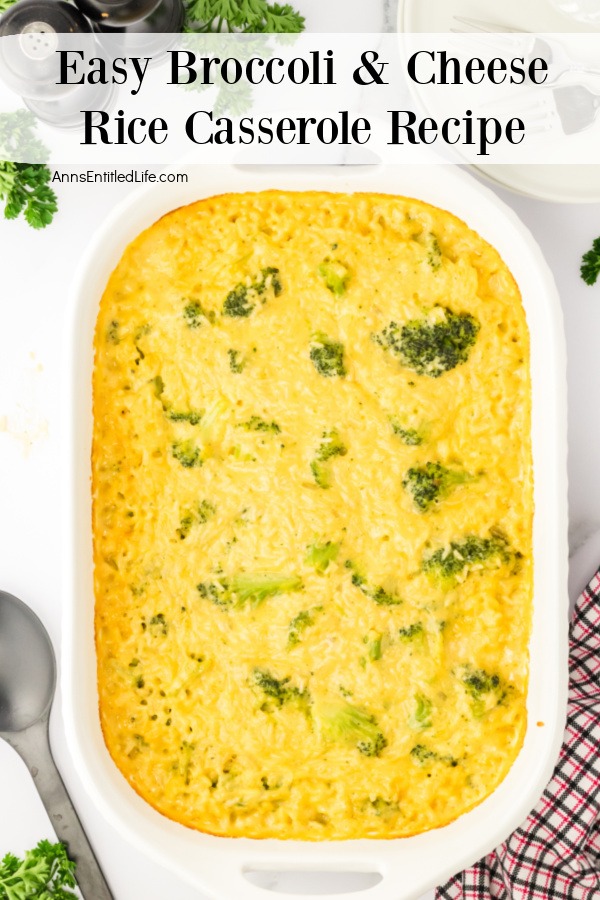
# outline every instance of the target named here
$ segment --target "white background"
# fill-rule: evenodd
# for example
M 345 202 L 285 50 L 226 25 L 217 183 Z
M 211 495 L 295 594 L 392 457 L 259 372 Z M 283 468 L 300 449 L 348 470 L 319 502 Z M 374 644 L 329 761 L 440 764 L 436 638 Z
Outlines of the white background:
M 50 228 L 37 234 L 21 222 L 0 222 L 0 588 L 18 595 L 40 614 L 59 652 L 61 600 L 59 511 L 62 501 L 58 476 L 60 452 L 61 367 L 65 353 L 63 342 L 65 305 L 72 270 L 97 225 L 130 188 L 126 186 L 63 185 L 59 187 L 60 213 Z M 499 191 L 502 198 L 515 209 L 537 238 L 554 272 L 562 299 L 568 341 L 570 522 L 573 590 L 582 586 L 600 561 L 600 416 L 596 416 L 595 403 L 600 395 L 600 370 L 597 346 L 600 339 L 600 285 L 589 289 L 579 279 L 580 256 L 600 233 L 600 205 L 574 206 L 543 203 Z M 73 768 L 62 730 L 60 704 L 56 702 L 52 723 L 52 742 L 57 762 L 103 865 L 116 900 L 200 900 L 200 895 L 121 840 L 94 810 Z M 0 856 L 9 849 L 20 852 L 52 832 L 24 766 L 6 745 L 0 744 Z M 389 24 L 390 12 L 381 2 L 365 3 L 355 0 L 345 3 L 344 28 L 376 32 Z M 296 6 L 306 13 L 310 30 L 338 30 L 341 24 L 328 16 L 327 2 L 297 0 Z

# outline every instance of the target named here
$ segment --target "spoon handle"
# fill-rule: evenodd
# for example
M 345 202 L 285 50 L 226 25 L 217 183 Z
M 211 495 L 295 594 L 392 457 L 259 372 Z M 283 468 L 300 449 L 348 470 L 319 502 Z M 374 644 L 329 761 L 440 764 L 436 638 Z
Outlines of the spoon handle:
M 29 770 L 59 840 L 68 845 L 69 856 L 76 864 L 76 880 L 85 900 L 114 900 L 102 873 L 93 851 L 77 815 L 52 756 L 49 740 L 48 725 L 48 713 L 35 724 L 23 731 L 3 736 L 23 759 Z

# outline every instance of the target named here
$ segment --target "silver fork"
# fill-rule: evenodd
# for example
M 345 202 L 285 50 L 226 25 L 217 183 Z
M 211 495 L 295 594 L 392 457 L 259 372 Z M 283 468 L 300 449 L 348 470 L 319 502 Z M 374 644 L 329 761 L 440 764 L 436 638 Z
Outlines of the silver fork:
M 593 92 L 583 85 L 566 85 L 538 91 L 532 94 L 529 107 L 516 112 L 525 121 L 528 134 L 540 134 L 549 132 L 558 127 L 566 136 L 580 133 L 592 127 L 596 120 L 600 106 L 600 94 Z
M 501 39 L 489 43 L 489 48 L 498 50 L 519 47 L 526 56 L 526 64 L 536 58 L 544 59 L 548 64 L 548 77 L 545 83 L 546 88 L 555 84 L 566 74 L 573 73 L 584 75 L 600 76 L 600 68 L 595 67 L 573 60 L 563 45 L 556 41 L 550 42 L 528 32 L 488 21 L 459 16 L 455 16 L 453 20 L 466 27 L 451 30 L 455 33 L 466 33 L 502 35 Z
M 596 93 L 581 85 L 564 85 L 547 88 L 543 87 L 525 92 L 516 98 L 514 94 L 501 100 L 483 106 L 482 111 L 490 115 L 510 114 L 523 120 L 527 135 L 561 133 L 567 136 L 583 132 L 594 125 L 600 108 L 600 93 Z

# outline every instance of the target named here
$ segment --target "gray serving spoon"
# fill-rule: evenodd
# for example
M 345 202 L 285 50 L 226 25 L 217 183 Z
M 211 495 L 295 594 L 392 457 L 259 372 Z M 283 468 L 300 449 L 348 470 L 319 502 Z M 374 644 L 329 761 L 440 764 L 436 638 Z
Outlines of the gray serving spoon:
M 67 844 L 70 858 L 76 862 L 76 879 L 85 900 L 113 900 L 112 896 L 52 757 L 49 741 L 49 717 L 56 684 L 56 663 L 50 639 L 42 623 L 29 607 L 11 594 L 0 591 L 0 737 L 13 747 L 26 763 L 59 840 Z

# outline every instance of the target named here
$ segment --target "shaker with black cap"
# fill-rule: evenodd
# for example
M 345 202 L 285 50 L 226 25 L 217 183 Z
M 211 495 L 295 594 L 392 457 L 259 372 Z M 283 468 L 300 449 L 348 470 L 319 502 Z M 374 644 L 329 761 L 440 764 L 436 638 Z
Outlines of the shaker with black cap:
M 60 127 L 74 127 L 82 124 L 81 109 L 104 109 L 108 104 L 112 90 L 110 85 L 97 84 L 74 85 L 60 83 L 60 62 L 57 50 L 72 49 L 75 45 L 82 51 L 98 54 L 98 49 L 90 23 L 77 7 L 62 0 L 20 0 L 0 17 L 0 77 L 10 89 L 21 96 L 26 106 L 42 121 Z
M 173 45 L 173 37 L 165 38 L 165 35 L 175 35 L 182 31 L 184 19 L 184 8 L 182 0 L 74 0 L 81 12 L 90 19 L 102 45 L 109 56 L 147 55 L 155 58 Z

